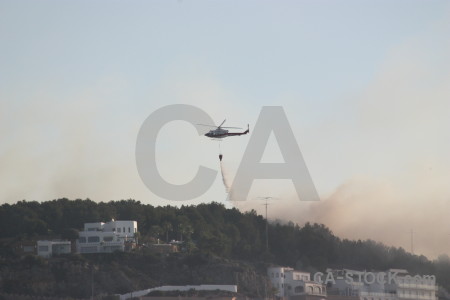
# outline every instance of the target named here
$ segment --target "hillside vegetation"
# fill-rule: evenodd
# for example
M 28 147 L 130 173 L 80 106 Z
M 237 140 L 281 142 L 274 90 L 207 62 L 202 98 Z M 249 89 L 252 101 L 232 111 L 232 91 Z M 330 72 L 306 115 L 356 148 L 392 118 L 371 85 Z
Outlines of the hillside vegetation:
M 404 268 L 415 274 L 435 274 L 439 285 L 450 289 L 450 259 L 443 255 L 437 261 L 432 261 L 423 256 L 412 255 L 401 248 L 390 247 L 374 241 L 353 241 L 338 238 L 324 225 L 307 223 L 302 226 L 289 222 L 285 224 L 269 223 L 269 250 L 266 249 L 265 232 L 265 219 L 254 211 L 243 213 L 236 209 L 228 209 L 217 203 L 177 207 L 156 207 L 131 200 L 127 200 L 96 203 L 90 200 L 76 200 L 60 199 L 41 203 L 22 201 L 12 205 L 4 203 L 0 208 L 0 291 L 7 293 L 24 292 L 52 296 L 57 295 L 81 298 L 90 296 L 92 276 L 96 294 L 124 293 L 132 290 L 167 284 L 193 284 L 208 283 L 239 284 L 240 290 L 249 295 L 262 295 L 268 291 L 264 278 L 266 267 L 271 264 L 290 266 L 313 272 L 322 271 L 329 267 L 374 270 L 385 270 L 389 268 Z M 157 240 L 183 240 L 185 252 L 168 255 L 158 255 L 145 248 L 131 253 L 118 253 L 107 255 L 73 255 L 57 257 L 47 260 L 31 256 L 21 256 L 15 248 L 22 242 L 43 238 L 61 238 L 74 239 L 85 222 L 111 221 L 110 220 L 137 220 L 141 244 Z

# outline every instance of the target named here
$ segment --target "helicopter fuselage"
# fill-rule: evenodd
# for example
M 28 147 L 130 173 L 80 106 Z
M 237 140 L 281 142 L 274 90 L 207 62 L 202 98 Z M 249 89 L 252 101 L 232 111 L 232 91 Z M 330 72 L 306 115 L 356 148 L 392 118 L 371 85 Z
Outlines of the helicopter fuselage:
M 231 133 L 227 130 L 220 128 L 218 128 L 214 130 L 211 130 L 207 133 L 204 135 L 211 138 L 223 138 L 229 136 L 237 136 L 244 135 L 248 133 L 249 133 L 249 129 L 248 129 L 243 132 L 231 132 Z

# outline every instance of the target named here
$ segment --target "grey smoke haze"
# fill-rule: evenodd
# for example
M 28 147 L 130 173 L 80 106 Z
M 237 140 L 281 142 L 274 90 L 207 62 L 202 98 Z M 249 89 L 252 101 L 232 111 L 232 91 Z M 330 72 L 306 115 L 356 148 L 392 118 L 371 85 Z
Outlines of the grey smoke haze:
M 129 186 L 139 187 L 137 175 L 134 184 L 129 180 L 134 174 L 132 150 L 127 154 L 126 144 L 133 144 L 135 138 L 131 127 L 140 125 L 131 123 L 125 128 L 121 128 L 119 124 L 103 123 L 98 120 L 105 120 L 105 115 L 118 121 L 124 119 L 110 109 L 118 104 L 115 101 L 124 83 L 118 78 L 113 77 L 95 84 L 89 89 L 67 96 L 66 101 L 58 101 L 56 95 L 48 89 L 28 96 L 32 98 L 27 103 L 10 102 L 5 105 L 0 123 L 0 128 L 6 129 L 0 149 L 0 179 L 2 187 L 0 194 L 1 201 L 12 203 L 23 199 L 41 201 L 64 197 L 72 198 L 86 198 L 106 200 L 131 197 L 120 188 L 124 181 Z
M 280 105 L 284 107 L 322 201 L 315 203 L 300 202 L 293 197 L 292 184 L 274 180 L 255 183 L 248 201 L 234 201 L 241 210 L 253 208 L 262 213 L 263 204 L 252 199 L 261 196 L 273 196 L 277 198 L 268 209 L 272 219 L 292 220 L 301 224 L 307 221 L 325 223 L 340 237 L 372 239 L 409 249 L 411 228 L 415 233 L 415 252 L 435 256 L 450 250 L 450 184 L 450 11 L 436 4 L 424 7 L 422 3 L 413 1 L 407 5 L 381 5 L 371 8 L 351 5 L 352 9 L 336 4 L 332 9 L 301 7 L 304 12 L 325 12 L 299 18 L 296 9 L 277 8 L 269 7 L 254 14 L 256 20 L 246 23 L 248 12 L 254 12 L 253 4 L 241 11 L 226 7 L 242 20 L 231 26 L 222 20 L 223 11 L 219 5 L 215 11 L 192 10 L 202 18 L 186 18 L 185 12 L 177 7 L 180 18 L 163 18 L 159 15 L 140 15 L 113 5 L 109 15 L 100 4 L 87 16 L 82 8 L 72 9 L 61 1 L 58 19 L 53 15 L 54 3 L 35 5 L 40 14 L 24 14 L 21 7 L 12 4 L 0 12 L 6 26 L 2 26 L 0 33 L 6 55 L 1 56 L 0 88 L 0 198 L 2 203 L 12 203 L 22 199 L 43 201 L 60 197 L 85 198 L 101 201 L 134 198 L 153 205 L 181 205 L 156 197 L 144 187 L 136 171 L 134 156 L 135 139 L 141 123 L 153 111 L 166 104 L 183 103 L 198 105 L 219 122 L 226 117 L 228 126 L 253 125 L 262 105 Z M 246 137 L 224 141 L 224 169 L 217 169 L 217 145 L 199 137 L 184 123 L 166 129 L 159 139 L 158 167 L 168 181 L 179 183 L 188 182 L 200 164 L 222 172 L 222 178 L 196 203 L 224 199 L 223 186 L 229 186 L 245 146 Z M 213 41 L 204 38 L 211 29 L 224 34 L 211 36 Z M 276 156 L 269 145 L 269 160 L 276 160 Z M 179 46 L 181 40 L 189 41 L 187 48 Z M 167 28 L 163 35 L 153 28 Z M 168 3 L 164 10 L 175 12 Z M 123 17 L 124 22 L 117 22 L 116 15 Z M 118 48 L 117 37 L 124 39 Z
M 284 189 L 278 187 L 279 182 L 260 184 L 254 194 L 276 196 L 279 200 L 273 201 L 269 207 L 269 215 L 271 219 L 291 220 L 298 223 L 315 222 L 326 224 L 338 237 L 356 239 L 370 239 L 411 250 L 410 230 L 414 230 L 414 254 L 424 254 L 432 258 L 442 253 L 448 253 L 450 248 L 450 138 L 450 54 L 450 40 L 439 40 L 440 48 L 433 50 L 429 47 L 439 37 L 418 35 L 400 43 L 388 53 L 385 62 L 365 89 L 349 97 L 345 102 L 353 112 L 350 118 L 343 120 L 337 115 L 335 119 L 304 135 L 299 143 L 308 146 L 301 148 L 322 200 L 316 203 L 299 201 L 290 190 L 289 182 Z M 324 178 L 336 178 L 337 174 L 345 175 L 346 179 L 337 184 L 335 188 L 329 189 L 324 183 Z M 263 206 L 255 200 L 240 204 L 243 210 L 254 209 L 263 214 Z M 434 24 L 439 31 L 450 31 L 449 20 Z M 447 67 L 437 74 L 438 65 Z
M 449 193 L 427 197 L 403 195 L 393 187 L 387 183 L 358 180 L 354 180 L 342 185 L 328 197 L 324 197 L 318 202 L 305 202 L 286 197 L 269 201 L 269 219 L 274 220 L 292 221 L 301 225 L 307 222 L 315 222 L 327 225 L 338 237 L 353 239 L 370 239 L 382 242 L 390 246 L 403 247 L 406 251 L 411 251 L 410 242 L 410 230 L 414 230 L 414 254 L 423 254 L 431 258 L 436 258 L 439 254 L 447 253 L 450 245 L 450 218 L 448 218 L 450 203 Z M 251 200 L 238 203 L 241 210 L 255 209 L 261 214 L 265 213 L 260 201 Z

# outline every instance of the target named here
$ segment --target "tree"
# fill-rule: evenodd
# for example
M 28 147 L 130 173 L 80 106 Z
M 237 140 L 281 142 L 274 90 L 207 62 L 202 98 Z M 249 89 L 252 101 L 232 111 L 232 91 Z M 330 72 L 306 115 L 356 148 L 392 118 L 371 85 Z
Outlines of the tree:
M 160 235 L 165 232 L 164 231 L 163 228 L 157 225 L 154 225 L 150 227 L 150 231 L 149 232 L 150 236 L 154 238 L 159 239 Z
M 183 223 L 182 223 L 178 225 L 178 231 L 180 235 L 180 241 L 183 242 L 183 235 L 189 240 L 193 232 L 193 229 L 191 225 Z
M 169 241 L 169 232 L 173 231 L 173 227 L 171 223 L 167 222 L 164 222 L 162 225 L 162 227 L 164 231 L 166 234 L 166 243 L 170 242 Z

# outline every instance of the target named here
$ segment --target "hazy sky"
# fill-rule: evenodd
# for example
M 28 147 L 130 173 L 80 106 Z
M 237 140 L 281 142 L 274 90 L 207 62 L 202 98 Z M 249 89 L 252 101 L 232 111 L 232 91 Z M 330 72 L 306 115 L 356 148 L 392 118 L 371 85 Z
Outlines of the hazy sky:
M 274 196 L 269 212 L 272 218 L 291 219 L 296 222 L 314 221 L 326 223 L 339 237 L 370 238 L 410 250 L 410 229 L 415 231 L 415 251 L 432 257 L 450 250 L 450 3 L 446 1 L 168 1 L 0 1 L 0 202 L 10 204 L 22 199 L 43 201 L 63 197 L 105 201 L 133 198 L 152 205 L 181 204 L 159 198 L 146 189 L 137 172 L 134 155 L 137 132 L 148 115 L 166 104 L 183 103 L 199 106 L 219 123 L 226 118 L 228 126 L 254 125 L 263 105 L 280 105 L 284 108 L 321 199 L 318 203 L 303 203 L 296 199 L 292 183 L 284 180 L 259 180 L 254 183 L 249 200 L 238 204 L 243 209 L 254 208 L 261 212 L 263 207 L 257 196 Z M 167 181 L 180 184 L 191 180 L 200 164 L 220 171 L 218 160 L 219 143 L 197 136 L 193 126 L 177 120 L 161 130 L 157 147 L 158 168 Z M 231 182 L 249 140 L 248 136 L 227 138 L 221 144 L 227 181 Z M 184 204 L 216 201 L 227 203 L 225 189 L 219 172 L 214 185 L 204 196 Z M 281 161 L 276 140 L 270 139 L 264 161 Z

